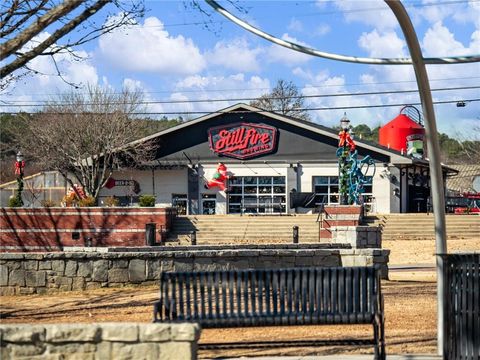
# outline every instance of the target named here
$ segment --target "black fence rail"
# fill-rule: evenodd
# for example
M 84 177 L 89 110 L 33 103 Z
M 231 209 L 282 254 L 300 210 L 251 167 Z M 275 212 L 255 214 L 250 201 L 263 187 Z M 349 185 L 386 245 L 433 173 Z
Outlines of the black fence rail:
M 444 255 L 444 262 L 446 299 L 444 307 L 445 327 L 444 355 L 446 359 L 476 360 L 480 359 L 480 253 L 475 254 L 460 254 Z
M 301 268 L 270 270 L 218 271 L 206 272 L 165 272 L 161 276 L 160 300 L 154 306 L 154 322 L 198 322 L 203 328 L 226 327 L 271 326 L 322 324 L 373 324 L 373 338 L 354 341 L 348 338 L 347 343 L 374 345 L 376 358 L 385 358 L 383 307 L 379 273 L 379 269 L 372 267 L 334 267 L 332 268 Z

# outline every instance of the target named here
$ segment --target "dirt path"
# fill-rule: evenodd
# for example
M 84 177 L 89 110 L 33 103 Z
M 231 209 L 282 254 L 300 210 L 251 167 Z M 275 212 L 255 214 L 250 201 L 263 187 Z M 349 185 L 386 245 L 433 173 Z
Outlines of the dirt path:
M 45 296 L 24 296 L 2 297 L 0 307 L 0 315 L 3 323 L 70 323 L 117 322 L 150 322 L 152 318 L 152 304 L 158 297 L 158 287 L 141 288 L 102 289 L 82 292 L 66 293 Z M 387 351 L 391 353 L 435 353 L 436 340 L 435 285 L 432 274 L 418 274 L 416 280 L 407 280 L 415 275 L 403 273 L 394 276 L 395 280 L 383 282 L 385 305 Z M 209 342 L 223 340 L 227 341 L 272 340 L 280 339 L 291 340 L 301 339 L 306 340 L 311 339 L 346 338 L 358 336 L 370 336 L 372 331 L 370 326 L 298 326 L 292 327 L 253 328 L 235 329 L 209 329 L 202 332 L 201 342 Z M 313 355 L 323 353 L 371 353 L 372 348 L 347 348 L 343 346 L 339 348 L 325 348 L 320 350 L 313 348 L 293 348 L 256 351 L 256 355 Z M 237 350 L 224 352 L 200 352 L 200 358 L 207 358 L 217 356 L 245 356 L 252 353 L 252 350 Z

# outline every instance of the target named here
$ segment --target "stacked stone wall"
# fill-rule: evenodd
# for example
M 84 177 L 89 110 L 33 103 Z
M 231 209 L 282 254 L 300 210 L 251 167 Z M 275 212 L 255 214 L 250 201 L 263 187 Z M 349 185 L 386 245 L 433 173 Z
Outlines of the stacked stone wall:
M 40 325 L 0 325 L 0 358 L 13 360 L 28 359 L 57 360 L 64 359 L 73 360 L 136 359 L 187 360 L 196 358 L 197 342 L 200 332 L 198 326 L 194 324 L 152 324 L 130 323 L 104 323 L 100 324 L 62 324 Z
M 382 277 L 387 278 L 388 250 L 368 249 L 331 248 L 320 245 L 315 246 L 293 246 L 285 248 L 272 246 L 247 248 L 233 246 L 227 249 L 211 249 L 205 248 L 197 250 L 181 248 L 175 250 L 171 247 L 156 247 L 140 249 L 136 252 L 102 252 L 24 253 L 0 253 L 0 295 L 41 294 L 63 291 L 81 290 L 105 287 L 118 287 L 130 285 L 152 285 L 158 283 L 161 271 L 194 271 L 260 269 L 325 266 L 379 265 L 382 269 Z

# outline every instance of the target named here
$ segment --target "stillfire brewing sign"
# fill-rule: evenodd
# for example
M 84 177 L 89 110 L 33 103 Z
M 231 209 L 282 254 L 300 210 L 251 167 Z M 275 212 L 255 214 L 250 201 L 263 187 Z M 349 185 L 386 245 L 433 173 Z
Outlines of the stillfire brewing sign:
M 230 125 L 212 128 L 208 129 L 210 147 L 215 154 L 231 157 L 239 159 L 245 159 L 254 157 L 275 151 L 276 145 L 277 129 L 268 125 L 248 123 L 239 123 Z

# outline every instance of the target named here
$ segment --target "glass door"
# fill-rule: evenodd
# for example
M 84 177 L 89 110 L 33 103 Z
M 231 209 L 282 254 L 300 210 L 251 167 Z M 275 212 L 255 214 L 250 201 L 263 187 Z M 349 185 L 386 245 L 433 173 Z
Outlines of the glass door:
M 202 214 L 205 215 L 214 215 L 216 212 L 216 195 L 214 194 L 202 194 Z
M 285 177 L 281 176 L 250 176 L 246 177 L 236 177 L 231 180 L 229 185 L 228 202 L 228 213 L 234 213 L 268 214 L 277 213 L 284 213 L 286 210 L 286 188 Z

